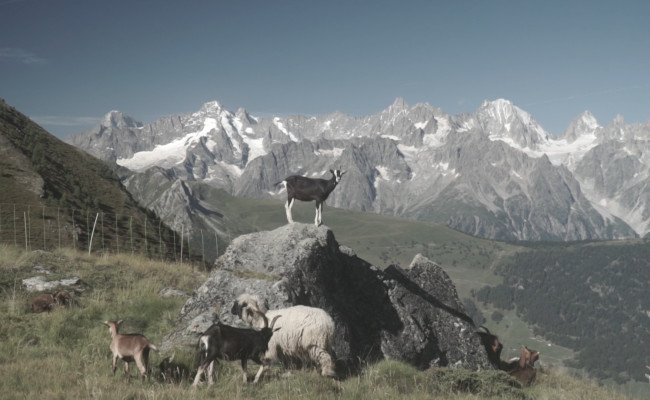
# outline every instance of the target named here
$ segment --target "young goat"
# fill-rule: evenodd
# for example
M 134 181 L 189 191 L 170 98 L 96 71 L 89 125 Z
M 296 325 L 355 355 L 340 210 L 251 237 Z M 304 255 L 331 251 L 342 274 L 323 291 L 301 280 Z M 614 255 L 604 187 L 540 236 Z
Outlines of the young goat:
M 174 361 L 175 354 L 171 355 L 162 359 L 158 366 L 158 370 L 156 374 L 157 379 L 163 382 L 173 383 L 178 384 L 190 377 L 190 372 L 187 366 L 179 362 Z
M 290 176 L 284 180 L 276 184 L 284 183 L 287 191 L 287 201 L 285 205 L 285 209 L 288 223 L 294 223 L 291 210 L 295 199 L 303 201 L 316 201 L 315 225 L 319 227 L 322 223 L 322 205 L 340 181 L 345 172 L 338 169 L 329 171 L 334 175 L 329 180 L 321 179 L 314 179 L 296 175 Z
M 529 386 L 536 380 L 536 369 L 534 368 L 534 364 L 539 358 L 539 351 L 532 350 L 525 346 L 522 346 L 519 359 L 518 361 L 514 361 L 509 365 L 512 365 L 513 369 L 507 372 L 525 386 Z
M 110 348 L 112 352 L 112 371 L 114 375 L 117 367 L 117 358 L 121 359 L 124 363 L 125 374 L 130 377 L 128 363 L 135 361 L 143 381 L 148 373 L 149 350 L 158 351 L 157 347 L 152 344 L 144 335 L 138 334 L 122 334 L 118 333 L 118 327 L 122 324 L 123 320 L 118 321 L 105 321 L 104 324 L 108 326 L 112 339 L 110 344 Z
M 274 332 L 273 328 L 276 321 L 280 316 L 274 317 L 269 327 L 267 318 L 262 314 L 265 322 L 263 328 L 259 331 L 252 329 L 232 327 L 221 323 L 214 324 L 203 333 L 199 340 L 199 351 L 200 363 L 192 386 L 197 386 L 201 377 L 207 369 L 209 386 L 213 384 L 213 376 L 214 364 L 217 359 L 234 360 L 240 360 L 244 383 L 248 382 L 247 367 L 247 361 L 251 360 L 261 365 L 265 362 L 262 357 L 267 351 L 269 341 Z M 257 375 L 254 382 L 258 381 Z
M 49 294 L 45 293 L 34 297 L 31 301 L 30 307 L 32 312 L 37 313 L 47 311 L 51 311 L 54 307 L 59 305 L 66 306 L 72 304 L 72 296 L 67 292 L 62 290 L 56 292 L 53 294 Z

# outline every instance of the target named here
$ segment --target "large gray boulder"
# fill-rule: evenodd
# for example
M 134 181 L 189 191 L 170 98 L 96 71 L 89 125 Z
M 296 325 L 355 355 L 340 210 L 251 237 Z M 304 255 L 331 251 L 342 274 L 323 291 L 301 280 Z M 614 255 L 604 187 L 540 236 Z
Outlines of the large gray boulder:
M 265 301 L 270 309 L 299 305 L 318 307 L 327 311 L 335 321 L 336 331 L 333 345 L 339 374 L 357 369 L 361 362 L 370 362 L 384 358 L 402 360 L 423 369 L 432 366 L 449 366 L 479 369 L 491 368 L 478 338 L 474 333 L 475 327 L 458 298 L 454 285 L 441 267 L 422 256 L 417 255 L 407 269 L 391 266 L 382 271 L 356 256 L 352 250 L 338 244 L 330 228 L 296 223 L 271 231 L 254 233 L 237 237 L 215 264 L 215 269 L 207 280 L 182 307 L 177 328 L 163 339 L 163 350 L 170 350 L 176 346 L 195 345 L 198 335 L 216 320 L 233 325 L 243 325 L 238 317 L 231 313 L 232 304 L 239 295 L 246 292 L 255 294 Z

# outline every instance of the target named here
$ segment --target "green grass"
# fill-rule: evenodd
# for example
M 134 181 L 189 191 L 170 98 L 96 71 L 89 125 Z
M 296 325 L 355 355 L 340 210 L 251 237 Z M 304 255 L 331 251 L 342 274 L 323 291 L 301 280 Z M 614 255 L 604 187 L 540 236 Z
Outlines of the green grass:
M 367 366 L 360 375 L 338 382 L 320 376 L 313 370 L 286 371 L 276 366 L 260 385 L 243 384 L 236 363 L 222 363 L 218 369 L 217 383 L 212 387 L 191 388 L 188 380 L 176 384 L 160 382 L 154 379 L 143 383 L 135 378 L 128 380 L 119 373 L 114 377 L 110 371 L 109 332 L 101 322 L 107 319 L 125 319 L 124 331 L 145 333 L 154 343 L 159 343 L 165 333 L 171 330 L 184 300 L 177 298 L 162 298 L 157 294 L 161 288 L 171 286 L 191 293 L 206 278 L 205 274 L 187 264 L 165 263 L 132 256 L 120 255 L 98 257 L 68 250 L 52 252 L 25 252 L 12 247 L 0 246 L 0 388 L 1 398 L 33 398 L 66 399 L 74 398 L 183 399 L 189 398 L 272 399 L 475 399 L 486 398 L 587 399 L 591 400 L 623 398 L 590 382 L 552 371 L 540 373 L 540 384 L 523 390 L 513 386 L 512 381 L 503 373 L 490 370 L 478 373 L 462 370 L 440 369 L 419 371 L 408 365 L 390 360 Z M 32 295 L 24 291 L 20 280 L 35 275 L 33 269 L 37 264 L 55 272 L 52 276 L 80 275 L 85 287 L 75 307 L 55 309 L 52 313 L 34 314 L 27 312 L 26 305 Z M 174 357 L 189 366 L 193 365 L 193 351 L 180 349 Z M 153 353 L 151 365 L 157 365 L 164 355 Z M 252 374 L 255 369 L 252 364 L 248 370 Z

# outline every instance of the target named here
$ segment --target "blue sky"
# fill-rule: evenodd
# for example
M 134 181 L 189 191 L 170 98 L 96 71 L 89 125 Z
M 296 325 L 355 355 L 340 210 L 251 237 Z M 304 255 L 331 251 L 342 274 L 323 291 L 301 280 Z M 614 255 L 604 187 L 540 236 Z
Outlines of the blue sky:
M 234 1 L 0 0 L 0 96 L 59 136 L 82 131 L 107 112 L 116 108 L 146 123 L 161 116 L 197 110 L 206 100 L 218 100 L 231 111 L 243 106 L 254 114 L 320 114 L 337 111 L 359 116 L 379 112 L 399 96 L 411 104 L 427 102 L 451 114 L 474 111 L 485 99 L 505 98 L 531 113 L 548 131 L 560 134 L 581 111 L 590 110 L 603 125 L 620 113 L 627 122 L 647 122 L 650 118 L 650 1 L 508 1 L 502 0 L 458 1 Z

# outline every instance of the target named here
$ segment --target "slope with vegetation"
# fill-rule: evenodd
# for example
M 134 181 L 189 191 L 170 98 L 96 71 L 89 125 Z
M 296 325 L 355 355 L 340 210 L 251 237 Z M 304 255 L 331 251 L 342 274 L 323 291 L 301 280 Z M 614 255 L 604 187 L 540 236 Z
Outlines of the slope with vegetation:
M 542 244 L 532 245 L 529 251 L 517 253 L 512 259 L 500 266 L 497 270 L 503 277 L 503 283 L 483 288 L 476 293 L 478 300 L 492 305 L 501 310 L 514 310 L 540 334 L 553 341 L 576 350 L 578 355 L 569 364 L 577 368 L 583 368 L 598 379 L 611 379 L 620 383 L 630 380 L 645 381 L 646 365 L 650 365 L 650 355 L 646 350 L 650 341 L 650 293 L 647 288 L 650 281 L 650 243 L 646 239 L 633 241 L 565 244 Z
M 127 380 L 119 374 L 112 376 L 110 369 L 109 332 L 101 322 L 107 319 L 125 319 L 125 332 L 144 332 L 155 344 L 175 324 L 174 318 L 184 301 L 180 298 L 163 298 L 158 294 L 162 288 L 170 286 L 187 291 L 194 289 L 205 279 L 204 274 L 185 266 L 123 255 L 96 257 L 71 251 L 27 252 L 12 247 L 0 246 L 0 336 L 0 392 L 7 398 L 146 398 L 169 399 L 216 397 L 238 399 L 272 398 L 283 399 L 358 399 L 362 398 L 461 399 L 495 398 L 504 399 L 620 399 L 624 398 L 589 381 L 573 378 L 557 370 L 545 370 L 538 375 L 538 383 L 532 387 L 519 390 L 503 372 L 487 371 L 475 373 L 462 370 L 438 369 L 419 371 L 405 364 L 389 361 L 368 365 L 360 375 L 337 382 L 322 377 L 312 370 L 295 371 L 288 375 L 279 367 L 260 385 L 243 385 L 237 363 L 222 363 L 218 369 L 217 383 L 212 387 L 191 388 L 188 380 L 173 384 L 153 379 L 143 383 L 136 379 Z M 50 313 L 30 314 L 25 307 L 30 295 L 21 288 L 21 279 L 35 275 L 34 266 L 41 266 L 52 271 L 54 276 L 79 275 L 84 283 L 85 290 L 78 296 L 77 305 L 69 308 L 58 308 Z M 192 350 L 176 353 L 175 359 L 192 368 L 194 363 Z M 153 353 L 151 365 L 157 365 L 164 355 Z
M 0 243 L 25 243 L 25 247 L 37 249 L 52 248 L 62 241 L 77 248 L 88 248 L 94 217 L 101 216 L 103 225 L 118 228 L 114 230 L 106 229 L 102 239 L 108 247 L 119 247 L 119 240 L 124 245 L 126 237 L 116 238 L 115 232 L 120 232 L 124 237 L 128 234 L 140 251 L 144 251 L 146 236 L 152 243 L 162 241 L 166 244 L 166 253 L 171 253 L 173 234 L 154 214 L 140 207 L 124 188 L 115 172 L 105 163 L 72 146 L 61 141 L 0 99 Z M 145 220 L 149 225 L 149 231 L 145 234 Z

